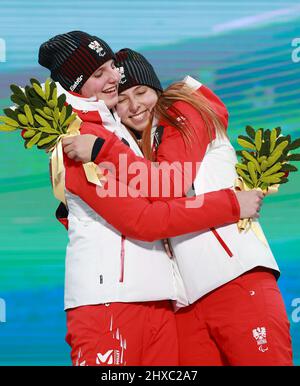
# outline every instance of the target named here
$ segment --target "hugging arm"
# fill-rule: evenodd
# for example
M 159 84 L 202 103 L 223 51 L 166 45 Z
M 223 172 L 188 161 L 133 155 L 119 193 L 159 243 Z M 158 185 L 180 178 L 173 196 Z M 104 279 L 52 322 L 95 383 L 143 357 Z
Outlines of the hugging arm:
M 65 157 L 66 179 L 66 189 L 79 197 L 97 213 L 124 235 L 136 239 L 147 241 L 152 241 L 208 229 L 214 226 L 238 222 L 240 213 L 239 205 L 235 193 L 229 189 L 209 193 L 194 197 L 186 197 L 165 201 L 156 201 L 152 202 L 146 197 L 134 197 L 135 192 L 116 180 L 113 175 L 106 175 L 107 182 L 100 188 L 87 181 L 82 164 L 69 159 Z M 117 187 L 115 196 L 104 196 L 109 184 L 115 184 Z M 128 193 L 124 198 L 120 194 L 120 190 L 124 192 L 127 188 Z

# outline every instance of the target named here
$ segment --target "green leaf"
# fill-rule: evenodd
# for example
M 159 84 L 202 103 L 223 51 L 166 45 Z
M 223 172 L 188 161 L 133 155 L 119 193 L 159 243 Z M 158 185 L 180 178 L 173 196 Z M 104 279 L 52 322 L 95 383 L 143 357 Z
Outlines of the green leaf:
M 287 136 L 281 136 L 277 139 L 276 144 L 276 146 L 285 141 L 288 140 Z
M 278 183 L 282 184 L 286 183 L 290 180 L 287 178 L 281 178 L 280 182 Z
M 290 143 L 290 144 L 288 147 L 289 152 L 290 150 L 294 150 L 300 147 L 300 138 L 297 139 Z
M 289 133 L 286 137 L 286 139 L 289 143 L 290 145 L 291 141 L 292 143 L 291 136 Z
M 263 131 L 263 137 L 265 141 L 270 141 L 270 136 L 271 132 L 268 128 L 267 130 Z
M 256 131 L 255 136 L 255 146 L 258 152 L 261 150 L 262 143 L 263 129 L 260 129 Z
M 4 124 L 0 124 L 0 131 L 4 132 L 8 132 L 17 130 L 19 128 L 11 126 Z
M 238 144 L 242 147 L 253 150 L 254 150 L 255 152 L 256 148 L 254 144 L 251 139 L 245 136 L 241 135 L 239 135 L 237 140 Z
M 270 152 L 272 153 L 276 145 L 277 137 L 277 131 L 275 127 L 271 132 L 270 137 Z
M 25 92 L 27 93 L 30 104 L 36 107 L 37 107 L 41 108 L 45 103 L 44 99 L 41 97 L 40 96 L 32 87 L 26 86 L 25 88 Z
M 39 81 L 35 78 L 31 78 L 30 81 L 30 82 L 32 85 L 33 87 L 35 83 L 36 84 L 41 88 L 41 85 Z
M 28 131 L 27 129 L 23 135 L 23 138 L 26 139 L 31 138 L 35 135 L 36 131 L 34 130 L 29 129 Z
M 25 104 L 26 103 L 23 99 L 19 98 L 16 94 L 12 94 L 10 98 L 12 102 L 16 104 L 16 105 L 20 105 L 21 106 Z
M 248 168 L 246 164 L 237 163 L 235 166 L 237 168 L 239 168 L 243 170 L 248 172 Z
M 11 84 L 10 87 L 11 91 L 19 98 L 24 102 L 26 103 L 27 102 L 27 98 L 22 89 L 18 86 L 14 84 Z
M 32 125 L 34 124 L 34 120 L 33 117 L 32 112 L 29 105 L 27 104 L 25 105 L 24 106 L 24 111 L 27 119 L 31 126 Z
M 42 139 L 38 142 L 38 146 L 42 146 L 50 143 L 55 140 L 58 136 L 56 135 L 51 135 L 47 137 L 43 139 Z
M 26 143 L 26 148 L 28 149 L 33 147 L 31 146 L 34 146 L 39 140 L 42 134 L 43 133 L 39 132 Z
M 53 98 L 53 94 L 54 90 L 56 87 L 56 85 L 54 81 L 53 80 L 50 84 L 50 92 L 48 100 L 52 99 Z
M 253 145 L 255 145 L 254 141 L 250 138 L 248 136 L 240 135 L 237 137 L 240 139 L 242 139 L 252 144 Z
M 76 115 L 75 113 L 68 117 L 64 123 L 64 127 L 65 125 L 69 125 L 76 119 Z
M 0 116 L 0 123 L 2 122 L 7 125 L 17 128 L 20 126 L 18 121 L 15 120 L 11 118 L 4 116 Z
M 63 108 L 62 107 L 61 112 L 59 118 L 59 123 L 62 125 L 64 123 L 66 116 L 66 108 L 64 105 Z
M 50 95 L 50 85 L 51 79 L 48 78 L 45 83 L 45 94 L 46 100 L 48 100 Z
M 28 100 L 30 100 L 31 96 L 29 93 L 29 92 L 31 88 L 30 86 L 26 85 L 25 88 L 25 93 Z
M 47 104 L 51 109 L 54 109 L 56 106 L 56 102 L 55 101 L 51 99 L 51 100 L 48 101 Z
M 38 123 L 39 124 L 43 127 L 47 127 L 49 126 L 51 127 L 48 121 L 44 119 L 44 118 L 37 114 L 36 115 L 35 113 L 34 118 Z
M 277 134 L 277 138 L 281 133 L 281 127 L 276 127 Z
M 16 121 L 17 119 L 18 112 L 17 111 L 10 108 L 7 108 L 3 110 L 3 111 L 7 117 L 8 117 Z
M 53 117 L 49 116 L 45 110 L 45 107 L 43 110 L 38 108 L 35 110 L 38 115 L 39 113 L 39 115 L 47 120 L 48 120 L 52 121 L 53 119 Z
M 35 91 L 41 98 L 45 100 L 46 99 L 45 94 L 41 86 L 39 86 L 35 83 L 34 82 L 33 87 Z
M 42 150 L 41 149 L 47 150 L 50 149 L 54 146 L 55 146 L 56 142 L 56 139 L 54 140 L 48 144 L 41 145 L 37 145 L 38 149 Z
M 58 99 L 57 105 L 60 111 L 62 111 L 62 109 L 66 101 L 66 95 L 64 94 L 62 94 L 58 97 L 57 101 Z
M 288 172 L 286 171 L 291 172 L 298 171 L 298 168 L 295 166 L 291 164 L 287 163 L 285 164 L 283 164 L 281 169 L 279 170 L 281 171 Z
M 246 125 L 246 131 L 248 135 L 251 139 L 255 139 L 255 129 L 252 127 L 248 125 L 247 127 Z
M 60 134 L 57 129 L 56 131 L 55 129 L 48 126 L 46 127 L 39 127 L 39 129 L 38 130 L 44 133 L 51 134 L 53 134 L 60 135 Z
M 262 144 L 260 152 L 260 156 L 269 156 L 270 152 L 270 137 L 271 131 L 268 129 L 263 131 L 263 135 Z
M 70 117 L 71 116 L 73 111 L 72 110 L 72 106 L 68 104 L 66 107 L 66 118 Z
M 289 155 L 285 158 L 289 161 L 300 161 L 300 154 L 292 154 L 290 155 Z
M 267 190 L 267 189 L 269 186 L 269 184 L 260 182 L 258 185 L 258 187 L 262 189 L 263 190 Z
M 27 121 L 26 115 L 22 114 L 18 114 L 18 119 L 21 125 L 19 126 L 28 126 L 29 124 L 28 119 Z

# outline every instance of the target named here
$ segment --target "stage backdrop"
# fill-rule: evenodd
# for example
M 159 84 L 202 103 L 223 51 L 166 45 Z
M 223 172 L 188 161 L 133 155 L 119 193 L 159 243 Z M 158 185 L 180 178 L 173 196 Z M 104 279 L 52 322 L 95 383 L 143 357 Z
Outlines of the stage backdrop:
M 244 131 L 246 124 L 271 129 L 278 126 L 293 136 L 300 136 L 300 37 L 299 32 L 300 8 L 296 1 L 192 1 L 133 0 L 129 1 L 73 1 L 1 0 L 0 8 L 0 110 L 9 105 L 9 84 L 14 82 L 23 86 L 33 75 L 43 81 L 49 74 L 37 65 L 38 46 L 53 35 L 73 30 L 84 30 L 108 41 L 114 49 L 129 47 L 139 50 L 153 63 L 164 85 L 190 74 L 209 86 L 225 101 L 230 113 L 229 134 L 236 147 L 236 136 Z M 18 134 L 0 134 L 0 365 L 70 365 L 69 348 L 65 342 L 65 317 L 63 306 L 64 261 L 67 233 L 55 219 L 54 214 L 57 203 L 52 194 L 49 181 L 47 155 L 34 150 L 25 150 Z M 281 188 L 279 194 L 265 199 L 261 221 L 282 271 L 279 284 L 282 291 L 290 320 L 296 364 L 300 364 L 300 308 L 299 257 L 300 173 L 291 175 L 291 182 Z

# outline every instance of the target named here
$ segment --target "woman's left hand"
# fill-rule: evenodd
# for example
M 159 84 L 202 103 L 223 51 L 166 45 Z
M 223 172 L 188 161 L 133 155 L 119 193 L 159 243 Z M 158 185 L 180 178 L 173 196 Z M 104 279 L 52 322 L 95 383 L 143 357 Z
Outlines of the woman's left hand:
M 92 150 L 95 142 L 97 138 L 95 135 L 87 134 L 73 136 L 67 137 L 62 139 L 63 150 L 69 158 L 79 162 L 86 163 L 91 161 Z

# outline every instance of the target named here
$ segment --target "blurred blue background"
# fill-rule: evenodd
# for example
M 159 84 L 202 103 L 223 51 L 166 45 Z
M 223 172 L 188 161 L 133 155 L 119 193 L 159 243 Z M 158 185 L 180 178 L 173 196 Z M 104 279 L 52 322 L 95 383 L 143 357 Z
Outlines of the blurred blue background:
M 137 0 L 126 1 L 102 0 L 71 1 L 1 0 L 0 11 L 0 110 L 9 105 L 9 83 L 25 85 L 32 76 L 44 80 L 48 73 L 37 65 L 37 53 L 40 44 L 54 35 L 72 30 L 82 30 L 100 36 L 116 50 L 125 47 L 140 50 L 154 65 L 164 85 L 190 74 L 210 86 L 227 104 L 230 114 L 229 134 L 235 146 L 237 135 L 243 132 L 246 125 L 268 128 L 279 126 L 293 137 L 300 136 L 300 49 L 299 31 L 300 15 L 299 0 L 290 1 L 270 0 L 195 1 Z M 26 151 L 18 134 L 0 134 L 0 365 L 70 365 L 69 348 L 65 342 L 65 316 L 63 308 L 64 256 L 68 235 L 53 216 L 57 204 L 50 189 L 47 155 L 35 150 Z M 300 365 L 300 261 L 299 257 L 300 173 L 294 173 L 289 183 L 281 187 L 279 194 L 265 200 L 261 221 L 282 271 L 279 284 L 282 291 L 291 325 L 295 364 Z

